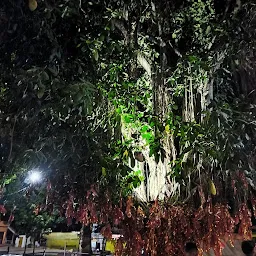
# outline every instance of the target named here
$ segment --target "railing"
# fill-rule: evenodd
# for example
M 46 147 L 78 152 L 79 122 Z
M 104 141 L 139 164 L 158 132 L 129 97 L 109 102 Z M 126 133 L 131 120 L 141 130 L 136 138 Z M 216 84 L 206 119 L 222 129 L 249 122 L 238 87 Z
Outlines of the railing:
M 51 255 L 66 256 L 107 256 L 112 254 L 109 252 L 99 252 L 89 253 L 73 252 L 58 252 L 50 251 L 52 252 L 47 252 L 43 251 L 45 252 L 28 253 L 23 254 L 23 256 L 47 256 Z
M 103 251 L 88 253 L 82 253 L 77 251 L 75 252 L 71 252 L 66 250 L 60 251 L 56 251 L 50 250 L 52 251 L 46 251 L 46 248 L 42 251 L 41 252 L 33 250 L 33 252 L 32 253 L 28 253 L 26 252 L 26 248 L 24 248 L 24 252 L 22 253 L 20 253 L 10 250 L 10 246 L 8 246 L 6 250 L 7 251 L 0 251 L 0 255 L 14 255 L 33 256 L 108 256 L 112 255 L 111 253 L 107 251 Z

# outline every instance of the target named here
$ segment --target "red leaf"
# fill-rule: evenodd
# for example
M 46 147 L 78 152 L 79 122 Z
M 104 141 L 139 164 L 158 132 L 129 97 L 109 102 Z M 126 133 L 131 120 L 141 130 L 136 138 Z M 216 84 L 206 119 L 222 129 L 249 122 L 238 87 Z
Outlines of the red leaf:
M 112 239 L 112 233 L 110 224 L 108 224 L 101 229 L 101 233 L 104 237 L 108 239 Z
M 13 222 L 14 218 L 14 216 L 15 215 L 11 214 L 8 220 L 8 224 L 9 223 Z
M 133 205 L 132 198 L 133 197 L 128 197 L 128 199 L 126 203 L 126 211 L 125 212 L 128 218 L 131 218 L 132 216 L 131 210 Z
M 90 213 L 90 219 L 91 223 L 97 223 L 98 221 L 98 217 L 95 205 L 95 203 L 91 201 L 88 203 L 88 209 Z
M 83 225 L 88 225 L 89 223 L 88 210 L 86 205 L 83 205 L 82 207 L 81 205 L 77 213 L 77 219 L 79 222 L 85 224 Z
M 72 218 L 68 217 L 70 218 L 67 218 L 67 225 L 70 226 L 72 225 Z
M 120 224 L 120 222 L 124 219 L 124 215 L 122 211 L 121 212 L 120 208 L 116 207 L 113 209 L 113 217 L 114 225 L 116 225 Z
M 48 193 L 51 189 L 52 188 L 51 183 L 52 182 L 48 181 L 47 186 L 47 191 Z
M 6 210 L 4 206 L 2 205 L 0 205 L 0 213 L 5 214 L 6 214 L 7 211 Z
M 115 256 L 119 256 L 123 255 L 124 247 L 124 242 L 123 238 L 119 238 L 117 241 L 116 245 L 115 246 Z

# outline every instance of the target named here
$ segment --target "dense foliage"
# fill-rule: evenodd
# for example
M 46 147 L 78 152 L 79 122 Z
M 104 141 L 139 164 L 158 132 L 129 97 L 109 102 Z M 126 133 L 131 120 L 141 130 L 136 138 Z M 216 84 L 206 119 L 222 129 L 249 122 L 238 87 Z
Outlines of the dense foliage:
M 23 1 L 2 0 L 0 12 L 0 71 L 1 171 L 4 175 L 2 187 L 6 186 L 6 178 L 11 179 L 15 173 L 26 172 L 32 168 L 39 167 L 45 171 L 50 187 L 46 191 L 50 211 L 66 209 L 66 216 L 69 222 L 75 219 L 85 224 L 98 221 L 106 224 L 103 233 L 110 237 L 110 226 L 121 226 L 127 243 L 126 255 L 139 255 L 142 248 L 150 255 L 174 254 L 183 250 L 186 241 L 193 240 L 206 250 L 214 246 L 216 254 L 220 253 L 221 237 L 230 237 L 237 224 L 241 235 L 248 237 L 247 231 L 250 225 L 250 208 L 254 206 L 255 132 L 255 65 L 254 61 L 255 35 L 255 6 L 253 2 L 227 1 L 132 1 L 128 4 L 124 1 L 39 1 L 37 7 L 35 0 Z M 117 246 L 117 256 L 123 253 L 121 239 Z M 247 205 L 248 198 L 252 204 Z
M 4 193 L 1 199 L 1 204 L 4 203 L 6 212 L 1 217 L 2 220 L 7 221 L 18 234 L 25 234 L 28 236 L 32 236 L 32 238 L 39 241 L 43 233 L 59 228 L 60 224 L 65 228 L 65 220 L 64 216 L 60 216 L 59 212 L 55 209 L 53 209 L 51 204 L 47 204 L 46 192 L 46 188 L 43 183 L 41 184 L 28 185 L 28 179 L 22 175 L 18 175 L 18 177 L 13 177 L 11 184 L 6 185 Z M 48 213 L 50 209 L 51 214 Z

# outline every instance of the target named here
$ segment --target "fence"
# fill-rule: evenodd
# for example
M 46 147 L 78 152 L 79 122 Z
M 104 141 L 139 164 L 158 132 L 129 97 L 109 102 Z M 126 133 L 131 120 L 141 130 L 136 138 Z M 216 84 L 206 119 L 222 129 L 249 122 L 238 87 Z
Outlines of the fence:
M 33 248 L 33 252 L 31 253 L 26 252 L 26 249 L 28 248 L 24 248 L 24 252 L 22 253 L 17 253 L 17 250 L 16 252 L 11 250 L 12 247 L 8 246 L 6 250 L 7 251 L 0 251 L 0 255 L 4 255 L 21 256 L 109 256 L 113 255 L 111 253 L 106 251 L 102 251 L 90 253 L 82 253 L 78 251 L 74 252 L 71 252 L 65 249 L 61 251 L 61 250 L 56 251 L 52 250 L 50 251 L 46 251 L 46 248 L 41 251 L 35 251 L 35 248 Z

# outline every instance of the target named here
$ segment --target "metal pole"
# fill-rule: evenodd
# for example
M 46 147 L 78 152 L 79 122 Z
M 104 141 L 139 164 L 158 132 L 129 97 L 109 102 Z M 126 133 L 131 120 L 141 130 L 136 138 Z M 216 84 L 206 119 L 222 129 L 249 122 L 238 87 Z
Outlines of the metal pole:
M 66 255 L 66 243 L 68 242 L 65 242 L 64 252 L 64 256 Z
M 13 232 L 11 243 L 11 245 L 14 245 L 14 241 L 15 243 L 14 239 L 15 235 Z
M 35 253 L 35 240 L 34 238 L 33 245 L 33 256 Z
M 8 244 L 7 250 L 7 254 L 9 254 L 10 246 Z
M 25 256 L 27 244 L 27 236 L 25 236 L 25 244 L 23 256 L 24 254 Z

